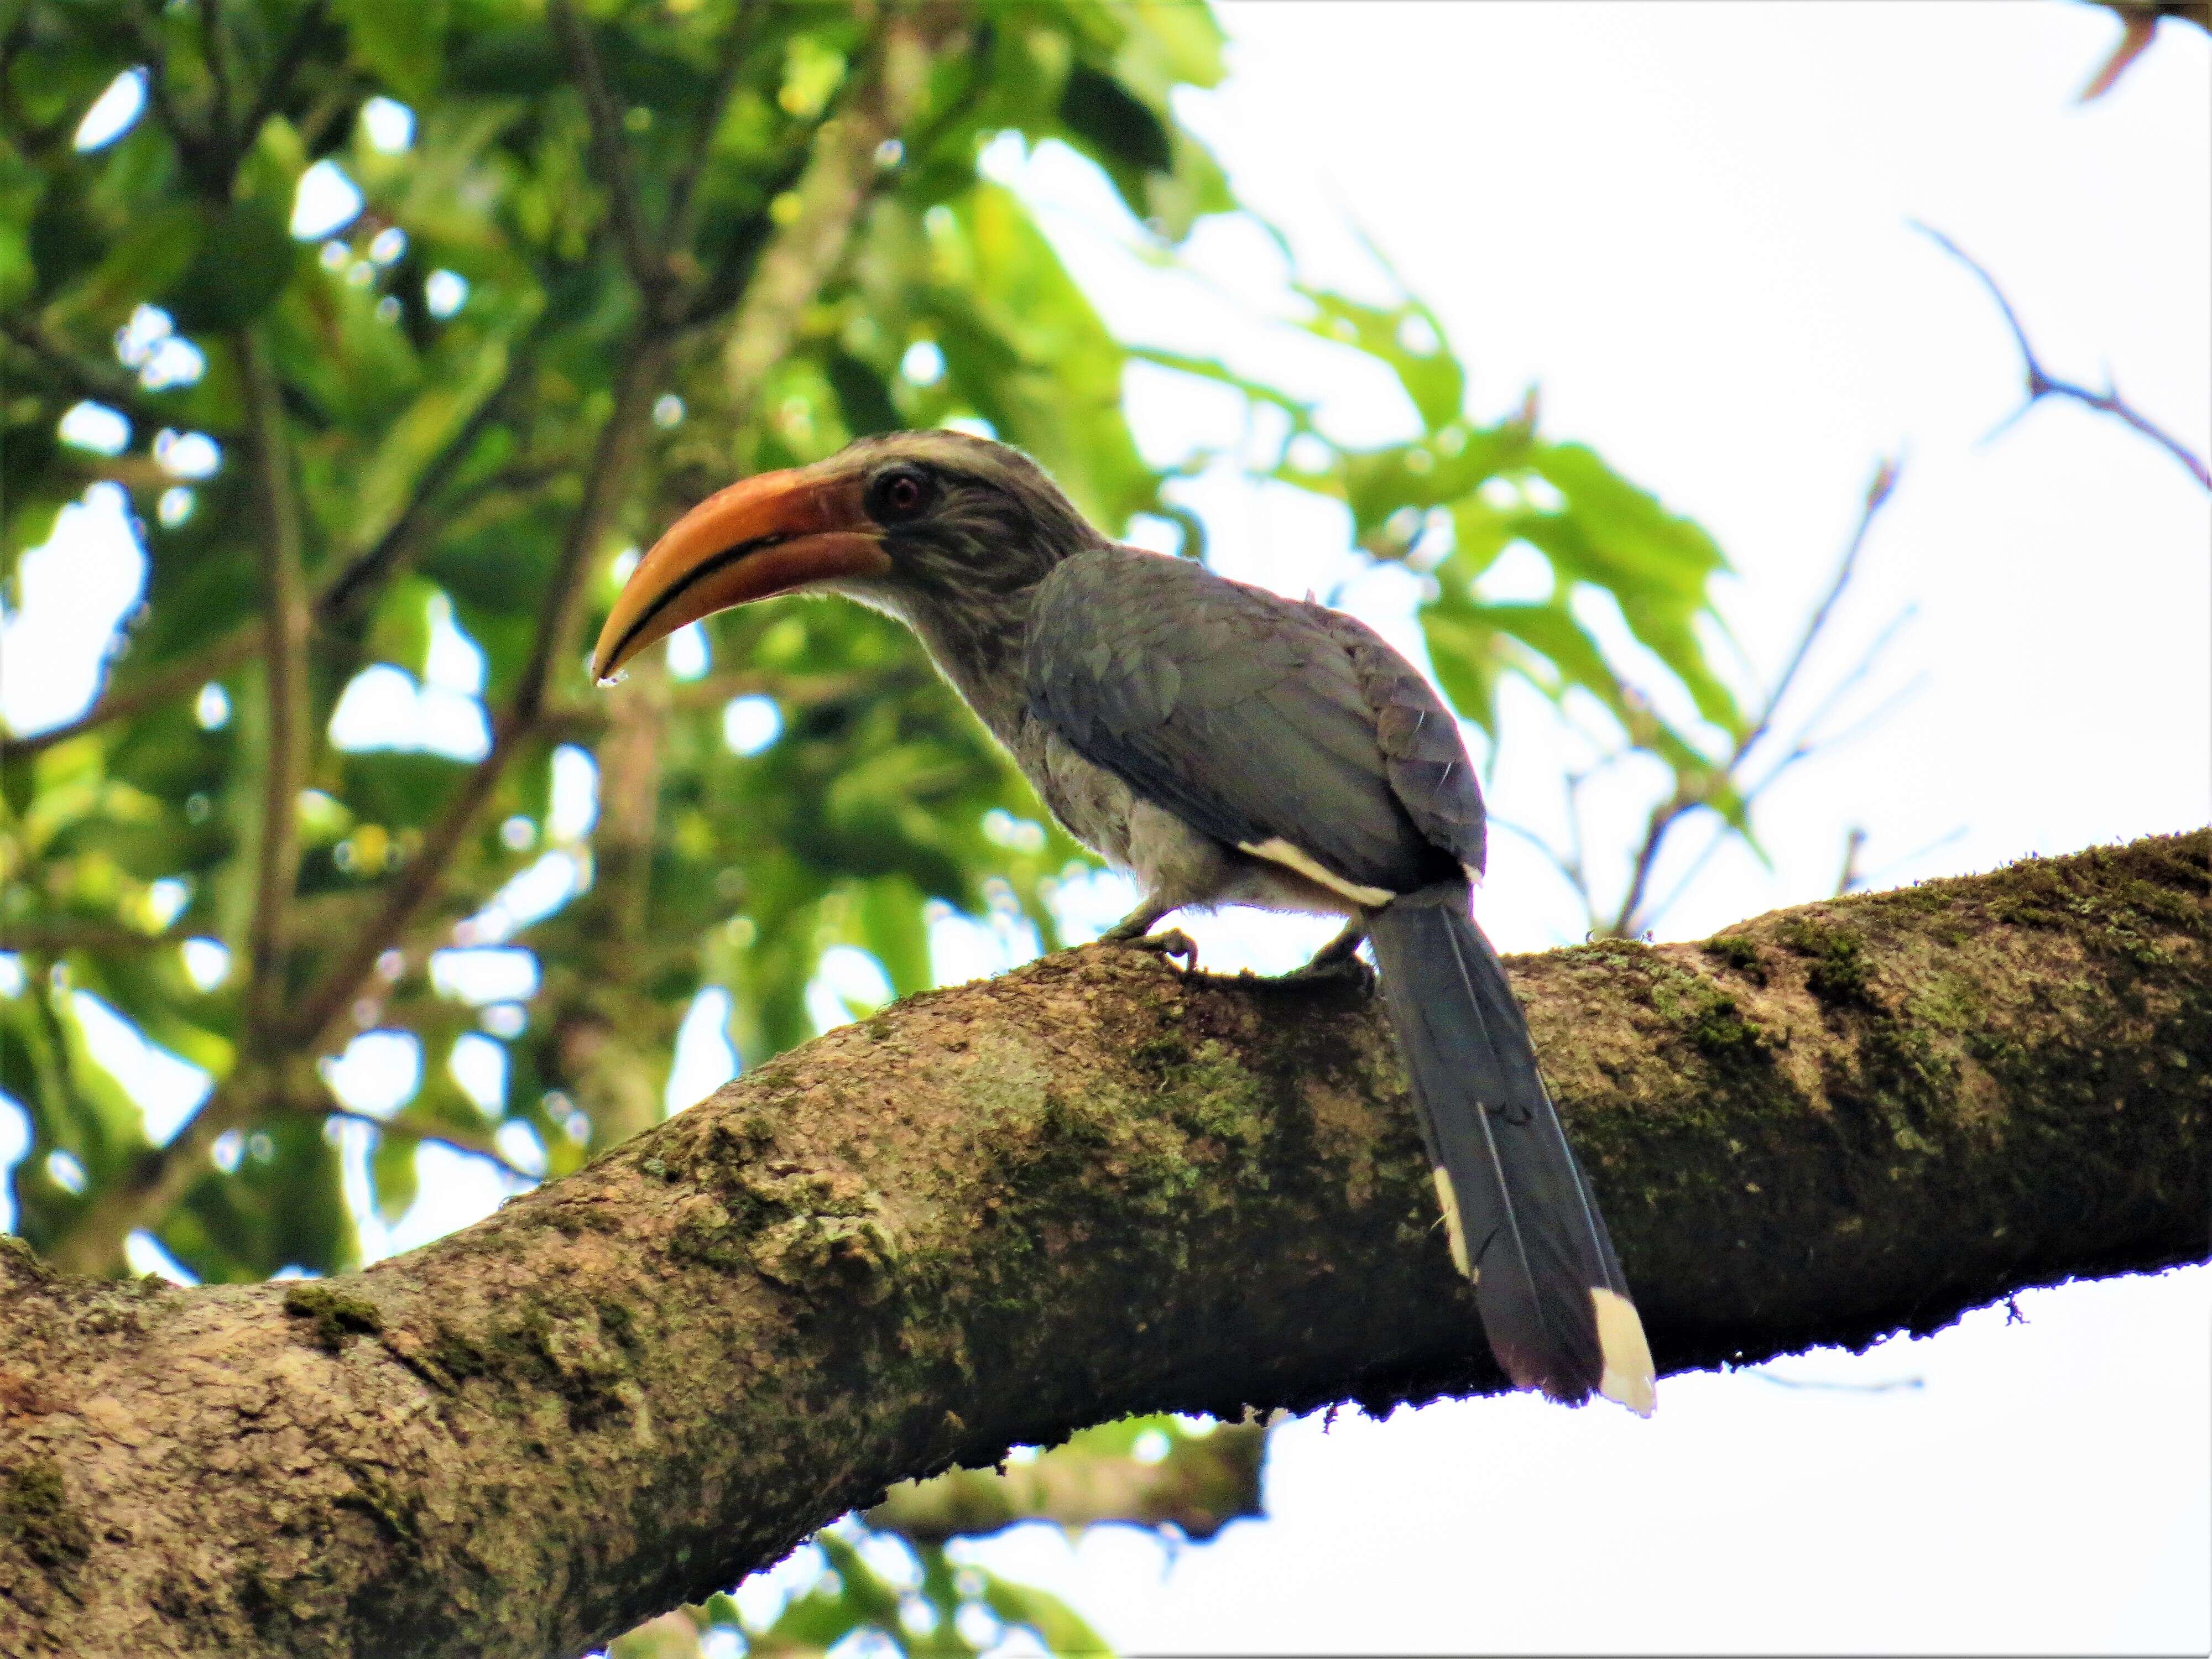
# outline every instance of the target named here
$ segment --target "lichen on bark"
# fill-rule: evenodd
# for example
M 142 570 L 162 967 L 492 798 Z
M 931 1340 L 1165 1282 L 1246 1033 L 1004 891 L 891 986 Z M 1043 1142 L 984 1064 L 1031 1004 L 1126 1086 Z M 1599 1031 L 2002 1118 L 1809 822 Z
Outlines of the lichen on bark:
M 891 1485 L 1128 1413 L 1393 1404 L 1498 1386 L 1450 1267 L 1384 1019 L 1358 988 L 1182 975 L 1146 953 L 1095 947 L 915 1000 L 792 1053 L 470 1230 L 343 1281 L 189 1291 L 64 1278 L 0 1240 L 0 1654 L 562 1656 L 731 1582 Z M 2021 1286 L 2203 1256 L 2212 1138 L 2212 832 L 2197 832 L 1757 918 L 1699 945 L 1602 942 L 1513 963 L 1549 1076 L 1605 1206 L 1663 1370 L 1712 1365 L 1935 1325 Z

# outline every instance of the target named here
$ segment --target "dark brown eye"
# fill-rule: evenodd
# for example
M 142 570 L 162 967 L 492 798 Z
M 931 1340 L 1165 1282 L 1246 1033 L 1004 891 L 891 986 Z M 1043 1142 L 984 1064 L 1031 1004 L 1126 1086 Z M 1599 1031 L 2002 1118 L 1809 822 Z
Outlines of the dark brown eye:
M 932 479 L 920 469 L 909 466 L 896 466 L 887 469 L 871 482 L 867 510 L 881 522 L 893 523 L 911 520 L 927 509 L 935 494 Z

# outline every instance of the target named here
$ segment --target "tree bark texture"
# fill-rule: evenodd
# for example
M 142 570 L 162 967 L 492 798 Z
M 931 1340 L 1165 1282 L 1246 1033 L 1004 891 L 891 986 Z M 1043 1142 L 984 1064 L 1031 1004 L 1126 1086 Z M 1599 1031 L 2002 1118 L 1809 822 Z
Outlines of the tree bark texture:
M 0 1247 L 0 1654 L 23 1656 L 564 1656 L 732 1582 L 892 1484 L 1131 1411 L 1390 1404 L 1498 1387 L 1446 1246 L 1382 1012 L 1358 988 L 1183 975 L 1142 951 L 1091 947 L 908 1001 L 775 1060 L 667 1122 L 443 1242 L 339 1281 L 196 1289 L 66 1279 Z M 2212 830 L 1769 915 L 1699 945 L 1595 944 L 1514 963 L 1547 1071 L 1606 1207 L 1662 1370 L 1707 1367 L 1938 1325 L 2016 1288 L 2203 1257 L 2212 1184 Z

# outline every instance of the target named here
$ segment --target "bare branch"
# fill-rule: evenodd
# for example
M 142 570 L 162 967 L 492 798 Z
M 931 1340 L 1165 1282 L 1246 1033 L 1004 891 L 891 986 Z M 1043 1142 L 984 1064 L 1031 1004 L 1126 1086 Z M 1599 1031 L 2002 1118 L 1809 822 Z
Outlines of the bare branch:
M 2014 339 L 2024 365 L 2028 400 L 1990 435 L 1995 436 L 2045 397 L 2065 398 L 2119 420 L 2161 448 L 2187 469 L 2201 486 L 2212 491 L 2212 470 L 2182 443 L 2131 406 L 2118 393 L 2108 378 L 2106 389 L 2100 392 L 2050 374 L 2033 349 L 2013 306 L 1989 270 L 1942 232 L 1916 219 L 1909 223 L 1973 272 L 1995 300 Z
M 2122 35 L 2110 55 L 2081 93 L 2077 101 L 2086 103 L 2103 96 L 2154 40 L 2159 20 L 2154 13 L 2144 11 L 2130 14 L 2124 20 Z
M 1722 782 L 1734 780 L 1758 745 L 1768 736 L 1782 705 L 1849 585 L 1875 520 L 1893 495 L 1902 464 L 1885 458 L 1878 463 L 1863 496 L 1858 517 L 1830 583 L 1807 622 L 1759 711 L 1715 775 Z M 1645 930 L 1657 913 L 1644 910 L 1650 880 L 1672 830 L 1692 811 L 1711 805 L 1710 793 L 1678 787 L 1674 794 L 1652 810 L 1620 907 L 1607 931 L 1616 936 L 1633 937 Z M 1761 785 L 1740 792 L 1746 805 L 1784 769 L 1778 767 Z M 1854 684 L 1871 663 L 1871 654 L 1845 682 Z M 1894 623 L 1878 640 L 1877 650 L 1893 633 Z M 1714 849 L 1709 847 L 1696 862 L 1700 866 Z M 1802 757 L 1794 753 L 1784 766 Z
M 1779 677 L 1766 697 L 1760 714 L 1747 734 L 1739 742 L 1730 762 L 1731 771 L 1764 738 L 1814 644 L 1820 636 L 1855 573 L 1858 559 L 1874 521 L 1893 495 L 1902 465 L 1886 459 L 1880 460 L 1865 491 L 1858 519 L 1826 591 L 1811 615 Z

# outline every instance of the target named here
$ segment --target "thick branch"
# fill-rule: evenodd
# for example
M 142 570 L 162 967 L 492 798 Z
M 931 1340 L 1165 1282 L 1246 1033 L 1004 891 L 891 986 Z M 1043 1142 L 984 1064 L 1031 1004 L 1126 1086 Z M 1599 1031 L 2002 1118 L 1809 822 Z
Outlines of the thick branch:
M 1355 988 L 1182 976 L 1146 954 L 1097 946 L 908 1002 L 788 1054 L 460 1235 L 341 1281 L 186 1291 L 51 1278 L 11 1243 L 0 1267 L 0 1650 L 9 1654 L 563 1656 L 732 1581 L 890 1484 L 1127 1412 L 1388 1403 L 1495 1387 L 1462 1283 L 1453 1275 L 1382 1014 Z M 2212 1190 L 2212 830 L 1765 916 L 1701 947 L 1605 941 L 1516 964 L 1541 1051 L 1607 1212 L 1663 1370 L 1708 1366 L 1941 1324 L 2021 1286 L 2202 1257 Z

